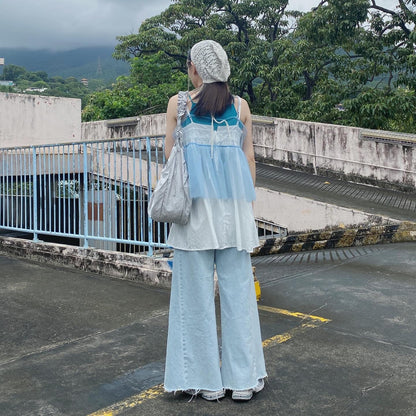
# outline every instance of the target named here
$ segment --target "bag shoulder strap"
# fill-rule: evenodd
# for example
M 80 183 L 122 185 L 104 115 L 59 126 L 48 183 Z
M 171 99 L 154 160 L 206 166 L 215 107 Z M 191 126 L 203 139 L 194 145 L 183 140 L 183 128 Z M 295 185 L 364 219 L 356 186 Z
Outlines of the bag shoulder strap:
M 238 106 L 237 111 L 238 118 L 240 118 L 241 110 L 241 97 L 237 95 L 233 97 L 236 98 L 237 98 L 238 102 Z
M 181 91 L 178 93 L 178 97 L 177 116 L 177 126 L 179 127 L 183 116 L 186 112 L 187 100 L 187 92 L 185 91 Z
M 177 115 L 177 123 L 174 135 L 175 140 L 175 144 L 182 145 L 181 138 L 182 140 L 182 128 L 181 124 L 182 118 L 186 112 L 187 106 L 187 92 L 185 91 L 180 91 L 178 94 Z

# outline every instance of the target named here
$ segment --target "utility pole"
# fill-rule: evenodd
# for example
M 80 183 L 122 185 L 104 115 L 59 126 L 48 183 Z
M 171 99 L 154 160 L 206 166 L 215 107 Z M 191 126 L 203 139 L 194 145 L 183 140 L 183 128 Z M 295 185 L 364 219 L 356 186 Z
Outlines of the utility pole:
M 96 74 L 100 76 L 103 74 L 103 73 L 101 65 L 101 61 L 100 57 L 98 57 L 98 61 Z
M 4 70 L 5 60 L 4 58 L 0 58 L 0 67 L 2 67 L 3 80 L 5 79 L 4 76 Z

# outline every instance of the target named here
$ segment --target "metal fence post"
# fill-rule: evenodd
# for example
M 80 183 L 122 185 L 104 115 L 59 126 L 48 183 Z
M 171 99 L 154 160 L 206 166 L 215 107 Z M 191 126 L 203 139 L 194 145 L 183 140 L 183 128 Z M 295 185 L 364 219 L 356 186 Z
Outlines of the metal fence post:
M 32 155 L 32 159 L 33 169 L 32 173 L 33 177 L 33 241 L 37 242 L 39 241 L 38 236 L 38 201 L 37 178 L 37 160 L 36 147 L 32 146 L 31 145 Z
M 147 165 L 148 170 L 147 174 L 148 198 L 148 202 L 149 204 L 150 200 L 152 192 L 152 184 L 151 157 L 151 142 L 149 137 L 146 137 L 146 141 Z M 149 244 L 148 249 L 148 255 L 151 256 L 153 255 L 153 221 L 150 216 L 149 214 L 148 216 L 148 240 Z
M 83 144 L 83 170 L 84 174 L 83 181 L 83 214 L 84 212 L 83 219 L 84 242 L 84 248 L 88 248 L 88 161 L 87 148 L 87 144 L 85 141 Z

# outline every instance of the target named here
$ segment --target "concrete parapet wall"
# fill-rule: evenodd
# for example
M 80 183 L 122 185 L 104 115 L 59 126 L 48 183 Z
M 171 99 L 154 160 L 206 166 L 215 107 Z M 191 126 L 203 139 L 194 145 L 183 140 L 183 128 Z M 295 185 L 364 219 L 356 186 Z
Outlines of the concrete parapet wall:
M 166 125 L 166 114 L 153 114 L 155 115 L 132 117 L 112 120 L 108 120 L 82 123 L 81 130 L 82 140 L 94 140 L 113 139 L 128 138 L 146 136 L 161 136 L 165 135 Z
M 369 130 L 345 126 L 263 117 L 253 124 L 253 136 L 257 159 L 267 163 L 284 166 L 294 169 L 304 170 L 317 174 L 324 174 L 358 182 L 397 188 L 404 190 L 414 190 L 416 186 L 416 135 L 399 135 L 389 140 L 384 139 L 388 132 L 371 131 L 371 137 L 366 137 L 365 131 L 370 136 Z M 390 132 L 390 137 L 395 134 Z
M 171 270 L 168 260 L 164 258 L 158 258 L 104 250 L 100 250 L 95 248 L 83 248 L 60 244 L 38 242 L 8 237 L 0 237 L 0 252 L 10 255 L 22 257 L 26 258 L 30 260 L 51 265 L 69 267 L 126 280 L 141 282 L 160 287 L 169 287 L 171 279 Z
M 81 100 L 70 98 L 4 93 L 0 93 L 0 148 L 8 147 L 51 144 L 78 141 L 81 139 Z
M 267 117 L 253 116 L 253 137 L 257 159 L 267 163 L 285 166 L 293 169 L 304 170 L 314 173 L 340 177 L 349 180 L 412 191 L 416 189 L 416 135 L 402 135 L 389 132 L 371 131 L 352 127 Z M 165 135 L 166 115 L 160 114 L 84 123 L 80 121 L 81 103 L 78 99 L 19 94 L 0 93 L 0 147 L 73 142 L 81 140 L 97 140 L 127 138 L 146 136 L 161 136 Z M 394 137 L 386 140 L 386 134 Z
M 256 156 L 259 161 L 330 176 L 334 176 L 353 181 L 406 190 L 416 190 L 416 135 L 401 135 L 390 132 L 371 131 L 353 127 L 258 116 L 253 116 L 253 137 Z M 165 135 L 165 114 L 154 115 L 86 123 L 82 123 L 82 138 L 87 140 Z M 386 133 L 395 136 L 392 140 L 385 140 Z

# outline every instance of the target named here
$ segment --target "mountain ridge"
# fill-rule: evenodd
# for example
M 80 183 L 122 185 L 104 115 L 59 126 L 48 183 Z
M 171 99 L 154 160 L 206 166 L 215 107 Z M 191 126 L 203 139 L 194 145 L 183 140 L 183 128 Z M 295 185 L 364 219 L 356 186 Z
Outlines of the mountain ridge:
M 63 51 L 56 51 L 45 49 L 34 50 L 21 48 L 0 48 L 0 57 L 5 58 L 5 65 L 15 65 L 23 67 L 28 71 L 34 72 L 43 71 L 47 73 L 50 77 L 56 76 L 60 76 L 64 78 L 73 77 L 80 79 L 84 78 L 91 79 L 100 79 L 106 82 L 110 82 L 114 80 L 119 76 L 129 74 L 129 64 L 125 62 L 116 60 L 111 56 L 114 51 L 114 47 L 110 46 L 100 46 L 96 47 L 86 47 Z

